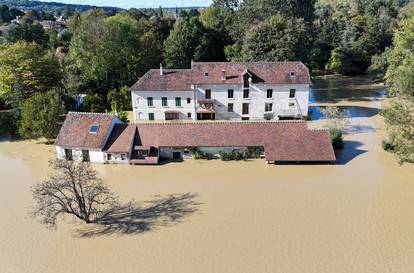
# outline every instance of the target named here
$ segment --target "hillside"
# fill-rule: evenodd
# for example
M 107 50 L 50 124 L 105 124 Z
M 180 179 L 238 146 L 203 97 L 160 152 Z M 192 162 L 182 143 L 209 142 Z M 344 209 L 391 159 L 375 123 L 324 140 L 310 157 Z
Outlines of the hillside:
M 48 12 L 56 12 L 60 11 L 61 12 L 68 8 L 77 11 L 83 12 L 97 7 L 89 5 L 71 4 L 67 4 L 55 2 L 42 2 L 38 1 L 20 0 L 0 0 L 0 4 L 4 4 L 10 7 L 17 8 L 23 10 L 27 10 L 31 9 L 36 10 Z M 108 12 L 113 11 L 118 11 L 123 9 L 114 7 L 99 7 L 103 9 Z

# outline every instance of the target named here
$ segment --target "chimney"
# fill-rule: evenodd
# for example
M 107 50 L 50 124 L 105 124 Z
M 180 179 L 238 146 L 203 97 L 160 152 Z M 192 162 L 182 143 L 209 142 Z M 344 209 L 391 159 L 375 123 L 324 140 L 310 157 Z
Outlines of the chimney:
M 160 63 L 160 73 L 161 77 L 163 74 L 163 70 L 162 63 Z
M 227 78 L 226 70 L 223 69 L 222 72 L 222 76 L 221 77 L 222 81 L 225 81 Z

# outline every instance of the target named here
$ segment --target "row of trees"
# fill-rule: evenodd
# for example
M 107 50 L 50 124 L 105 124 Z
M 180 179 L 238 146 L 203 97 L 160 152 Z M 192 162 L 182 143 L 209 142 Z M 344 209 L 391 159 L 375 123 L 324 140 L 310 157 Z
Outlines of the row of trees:
M 45 30 L 33 20 L 22 20 L 21 24 L 12 28 L 6 38 L 7 44 L 0 46 L 0 107 L 8 109 L 27 109 L 24 104 L 32 104 L 32 109 L 40 109 L 33 104 L 43 102 L 43 106 L 55 104 L 52 109 L 60 109 L 63 102 L 65 110 L 74 109 L 97 112 L 114 111 L 121 113 L 132 108 L 128 88 L 150 68 L 158 67 L 160 62 L 171 68 L 189 68 L 191 61 L 270 61 L 301 60 L 313 69 L 324 69 L 345 74 L 364 73 L 370 66 L 370 71 L 383 72 L 389 67 L 387 76 L 393 95 L 407 94 L 399 90 L 409 88 L 396 79 L 402 75 L 411 76 L 407 71 L 400 71 L 400 67 L 409 67 L 409 58 L 403 53 L 406 48 L 395 54 L 403 35 L 396 33 L 393 50 L 391 46 L 394 29 L 401 29 L 412 10 L 407 7 L 409 1 L 375 0 L 345 0 L 341 1 L 321 0 L 214 0 L 211 6 L 202 10 L 181 11 L 178 19 L 163 15 L 163 10 L 147 12 L 142 10 L 132 9 L 114 14 L 95 9 L 82 13 L 74 13 L 69 20 L 69 28 L 63 33 L 58 34 L 52 30 Z M 20 132 L 23 136 L 53 136 L 44 131 L 34 134 L 29 122 L 21 121 Z M 80 94 L 87 94 L 79 109 L 74 98 Z M 49 103 L 41 99 L 31 99 L 37 94 L 45 96 Z M 21 114 L 22 118 L 30 116 Z
M 393 151 L 399 156 L 401 162 L 414 162 L 414 9 L 409 9 L 403 16 L 394 35 L 393 45 L 388 51 L 385 61 L 386 73 L 385 77 L 389 86 L 389 94 L 393 97 L 390 107 L 384 111 L 384 116 L 388 126 L 389 138 L 384 144 L 384 147 Z

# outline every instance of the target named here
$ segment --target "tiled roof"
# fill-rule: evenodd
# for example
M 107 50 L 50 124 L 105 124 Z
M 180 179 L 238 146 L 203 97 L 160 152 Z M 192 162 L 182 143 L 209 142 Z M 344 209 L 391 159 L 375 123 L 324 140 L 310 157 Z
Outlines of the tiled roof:
M 246 73 L 252 74 L 253 83 L 276 84 L 311 84 L 310 74 L 308 68 L 301 62 L 253 62 L 249 63 L 235 62 L 194 62 L 191 69 L 184 69 L 180 70 L 168 69 L 163 69 L 163 75 L 160 75 L 160 69 L 151 69 L 131 87 L 131 90 L 138 91 L 192 91 L 191 84 L 243 84 L 243 75 Z M 223 75 L 223 69 L 226 75 L 225 80 L 222 79 Z M 290 73 L 293 72 L 293 77 Z
M 138 132 L 137 137 L 139 141 L 138 145 L 160 147 L 201 147 L 206 146 L 217 147 L 232 146 L 236 147 L 255 146 L 264 146 L 267 160 L 272 161 L 335 161 L 335 156 L 327 131 L 323 131 L 308 130 L 306 122 L 216 122 L 196 122 L 184 123 L 180 122 L 170 123 L 153 123 L 137 124 Z
M 311 82 L 308 68 L 302 62 L 252 62 L 248 63 L 238 62 L 194 62 L 192 66 L 192 84 L 243 84 L 243 79 L 242 75 L 246 73 L 252 74 L 253 83 L 278 84 L 310 84 Z M 221 79 L 225 70 L 226 80 Z M 291 76 L 290 72 L 294 72 L 294 76 Z
M 136 130 L 136 126 L 124 124 L 116 124 L 104 148 L 105 151 L 112 153 L 125 153 L 130 151 L 131 147 L 133 144 L 133 139 L 135 135 Z
M 138 90 L 161 91 L 191 91 L 191 70 L 187 69 L 181 69 L 183 70 L 175 69 L 163 69 L 163 75 L 160 75 L 160 69 L 151 69 L 132 86 L 130 90 Z
M 110 114 L 96 113 L 70 112 L 67 115 L 62 127 L 57 138 L 56 137 L 55 145 L 67 148 L 90 149 L 94 149 L 98 150 L 103 148 L 111 124 L 114 116 Z M 90 127 L 93 125 L 99 125 L 98 133 L 90 133 Z

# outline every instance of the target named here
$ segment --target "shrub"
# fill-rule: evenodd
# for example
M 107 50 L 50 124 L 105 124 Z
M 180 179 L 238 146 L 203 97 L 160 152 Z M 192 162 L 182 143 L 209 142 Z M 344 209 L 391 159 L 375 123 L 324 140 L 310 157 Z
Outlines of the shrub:
M 383 140 L 382 142 L 382 146 L 383 150 L 388 151 L 394 151 L 395 149 L 395 147 L 392 141 L 390 140 Z
M 195 159 L 198 160 L 200 159 L 209 160 L 213 159 L 214 157 L 211 153 L 207 153 L 202 151 L 200 151 L 196 148 L 194 148 L 190 149 L 190 150 L 194 156 Z
M 19 118 L 19 111 L 17 110 L 7 110 L 3 111 L 0 111 L 0 135 L 5 135 L 9 134 L 13 135 L 18 133 L 18 129 L 17 125 Z
M 240 152 L 240 151 L 236 149 L 229 153 L 223 152 L 218 153 L 220 154 L 220 158 L 224 161 L 230 161 L 234 160 L 238 161 L 246 159 L 248 156 L 247 151 L 245 152 Z
M 343 147 L 343 138 L 342 134 L 343 134 L 341 129 L 335 128 L 331 128 L 329 131 L 330 138 L 334 149 L 342 149 Z

